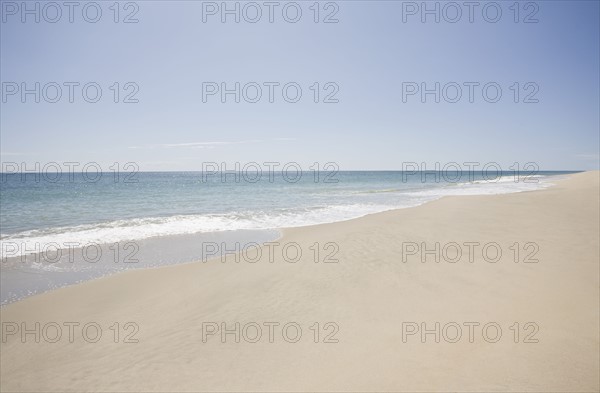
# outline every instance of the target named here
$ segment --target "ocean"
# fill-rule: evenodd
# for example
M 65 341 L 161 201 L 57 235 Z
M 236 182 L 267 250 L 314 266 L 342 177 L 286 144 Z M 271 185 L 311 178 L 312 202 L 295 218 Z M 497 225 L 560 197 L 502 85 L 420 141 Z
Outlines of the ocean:
M 1 249 L 0 304 L 6 304 L 33 294 L 134 268 L 146 268 L 200 260 L 206 257 L 206 243 L 223 244 L 223 251 L 277 239 L 281 228 L 313 225 L 347 220 L 387 210 L 414 207 L 450 195 L 470 195 L 501 194 L 536 190 L 550 186 L 559 176 L 574 172 L 539 172 L 527 176 L 510 172 L 403 172 L 399 171 L 261 172 L 215 173 L 189 172 L 141 172 L 125 176 L 107 172 L 94 174 L 76 173 L 57 175 L 34 173 L 2 173 L 0 181 L 0 243 Z

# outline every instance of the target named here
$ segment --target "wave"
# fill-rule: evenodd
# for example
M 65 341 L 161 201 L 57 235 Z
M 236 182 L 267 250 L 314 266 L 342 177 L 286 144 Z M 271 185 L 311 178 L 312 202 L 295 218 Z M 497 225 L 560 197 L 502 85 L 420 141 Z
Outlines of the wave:
M 355 194 L 371 194 L 390 193 L 395 193 L 404 192 L 407 190 L 405 189 L 401 189 L 395 188 L 393 189 L 385 189 L 377 190 L 357 191 L 353 193 Z
M 426 189 L 398 189 L 386 188 L 361 192 L 367 194 L 376 194 L 369 197 L 377 198 L 377 194 L 387 195 L 383 199 L 319 205 L 274 209 L 270 211 L 238 211 L 222 214 L 175 215 L 164 217 L 153 217 L 111 221 L 99 223 L 25 231 L 13 234 L 0 236 L 0 249 L 2 257 L 27 255 L 36 253 L 40 246 L 55 243 L 65 249 L 69 243 L 75 243 L 77 247 L 92 243 L 103 244 L 165 236 L 240 230 L 268 230 L 321 224 L 347 220 L 371 214 L 395 209 L 413 207 L 448 195 L 482 195 L 510 193 L 534 190 L 547 187 L 550 183 L 542 179 L 537 183 L 516 183 L 510 175 L 496 182 L 480 181 L 450 184 Z
M 262 230 L 313 225 L 346 220 L 374 213 L 396 208 L 395 206 L 356 204 L 290 209 L 279 209 L 272 212 L 234 212 L 226 214 L 198 215 L 178 215 L 167 217 L 155 217 L 113 221 L 96 224 L 28 231 L 3 236 L 0 241 L 2 257 L 27 255 L 39 252 L 35 249 L 54 242 L 65 248 L 71 243 L 76 243 L 75 247 L 84 246 L 91 243 L 102 244 L 145 239 L 151 237 L 240 230 Z M 15 245 L 19 250 L 14 250 Z

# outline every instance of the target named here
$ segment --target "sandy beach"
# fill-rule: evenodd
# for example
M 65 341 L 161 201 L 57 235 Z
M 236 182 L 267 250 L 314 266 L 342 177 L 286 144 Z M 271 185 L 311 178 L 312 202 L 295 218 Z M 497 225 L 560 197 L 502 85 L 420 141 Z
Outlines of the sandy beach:
M 271 253 L 264 246 L 259 257 L 250 251 L 236 262 L 236 256 L 162 268 L 131 271 L 37 295 L 1 308 L 2 330 L 0 384 L 1 391 L 468 391 L 590 392 L 599 390 L 599 297 L 600 177 L 597 171 L 573 175 L 545 190 L 504 195 L 447 197 L 418 207 L 391 211 L 342 222 L 285 230 Z

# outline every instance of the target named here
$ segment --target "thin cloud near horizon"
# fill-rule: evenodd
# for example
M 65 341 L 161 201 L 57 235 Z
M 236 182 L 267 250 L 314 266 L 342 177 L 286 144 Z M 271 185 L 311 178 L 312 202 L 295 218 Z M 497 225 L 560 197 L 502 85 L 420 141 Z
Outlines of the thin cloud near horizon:
M 142 149 L 165 148 L 195 148 L 197 149 L 214 148 L 217 146 L 233 145 L 238 144 L 243 144 L 256 143 L 272 141 L 296 141 L 296 138 L 276 138 L 269 140 L 254 140 L 232 141 L 217 141 L 197 142 L 160 144 L 156 144 L 136 146 L 129 146 L 128 149 Z

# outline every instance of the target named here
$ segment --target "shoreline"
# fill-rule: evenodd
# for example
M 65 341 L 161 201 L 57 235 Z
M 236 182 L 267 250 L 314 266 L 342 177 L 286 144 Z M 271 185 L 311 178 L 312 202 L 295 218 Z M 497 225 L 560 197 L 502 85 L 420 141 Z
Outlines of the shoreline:
M 89 241 L 98 244 L 110 244 L 116 242 L 139 241 L 173 237 L 189 235 L 206 234 L 240 231 L 277 231 L 289 228 L 298 228 L 335 223 L 352 220 L 374 214 L 396 210 L 417 207 L 450 196 L 498 195 L 510 194 L 517 193 L 544 190 L 547 186 L 541 188 L 530 190 L 517 190 L 498 192 L 489 194 L 485 193 L 471 194 L 457 194 L 459 195 L 448 194 L 436 196 L 432 199 L 420 201 L 413 205 L 393 206 L 387 206 L 385 210 L 364 213 L 360 213 L 361 215 L 349 218 L 337 218 L 333 221 L 328 221 L 306 224 L 300 224 L 290 227 L 244 227 L 233 229 L 209 231 L 207 232 L 183 232 L 154 235 L 138 238 L 125 237 L 120 240 L 114 239 L 102 241 L 95 239 Z M 92 222 L 54 227 L 47 227 L 40 229 L 29 229 L 16 233 L 4 234 L 3 240 L 28 241 L 27 237 L 24 238 L 20 237 L 14 238 L 13 236 L 37 231 L 74 229 L 83 226 L 109 225 L 115 221 L 103 221 L 101 222 Z M 501 183 L 503 178 L 515 178 L 515 176 L 525 177 L 525 175 L 516 175 L 501 175 L 493 180 L 479 180 L 452 182 L 445 184 L 447 186 L 462 186 L 483 183 L 489 185 L 494 185 Z M 547 178 L 546 182 L 552 185 L 551 180 L 553 178 L 563 179 L 574 174 L 586 172 L 584 171 L 542 171 Z M 202 215 L 198 213 L 180 214 L 164 216 L 134 217 L 128 219 L 135 220 L 148 220 L 164 218 L 181 217 L 190 217 Z M 9 258 L 17 258 L 28 255 L 33 255 L 33 253 L 26 253 L 8 257 Z M 53 238 L 45 241 L 60 244 L 61 242 Z M 357 172 L 400 172 L 398 171 L 354 171 Z M 532 182 L 511 181 L 510 183 L 522 183 L 524 184 Z M 78 239 L 68 239 L 69 242 L 76 242 Z M 429 184 L 421 180 L 420 184 Z M 217 215 L 229 213 L 214 213 Z M 444 183 L 439 181 L 434 184 Z M 410 189 L 406 194 L 411 194 Z M 142 172 L 145 173 L 156 173 L 154 172 Z M 63 241 L 64 245 L 69 243 Z M 63 234 L 60 230 L 58 234 Z M 83 241 L 79 240 L 79 244 Z
M 263 248 L 265 243 L 276 242 L 283 238 L 288 231 L 292 231 L 296 229 L 307 229 L 340 223 L 351 222 L 368 217 L 401 210 L 418 208 L 451 197 L 470 197 L 519 194 L 523 193 L 544 191 L 552 187 L 556 187 L 558 183 L 568 180 L 571 176 L 586 172 L 582 172 L 554 175 L 559 178 L 556 180 L 547 180 L 550 184 L 543 188 L 532 190 L 522 190 L 505 193 L 493 194 L 457 195 L 444 195 L 432 200 L 428 200 L 414 206 L 392 208 L 385 210 L 372 213 L 368 213 L 357 217 L 336 221 L 290 227 L 271 228 L 259 229 L 238 229 L 226 231 L 208 232 L 201 232 L 189 234 L 180 234 L 165 236 L 156 236 L 148 238 L 123 240 L 118 242 L 119 244 L 157 242 L 173 241 L 188 236 L 225 236 L 233 234 L 248 232 L 277 232 L 276 238 L 265 242 L 259 242 Z M 193 259 L 185 261 L 178 261 L 162 263 L 154 266 L 134 267 L 106 272 L 91 278 L 84 278 L 73 283 L 59 284 L 58 286 L 37 292 L 31 295 L 26 295 L 15 300 L 6 299 L 0 303 L 0 309 L 10 304 L 16 303 L 31 297 L 40 295 L 74 285 L 81 285 L 87 282 L 102 279 L 127 272 L 142 269 L 153 269 L 202 262 L 204 258 L 200 259 Z M 35 258 L 41 254 L 27 254 L 23 256 L 8 257 L 7 259 Z M 114 243 L 97 243 L 102 247 L 107 247 Z M 220 255 L 209 258 L 210 259 L 219 259 Z M 244 245 L 255 242 L 245 242 Z
M 598 391 L 599 227 L 599 171 L 574 174 L 551 187 L 534 192 L 442 198 L 410 209 L 397 209 L 339 222 L 282 230 L 281 241 L 300 245 L 305 254 L 292 264 L 276 254 L 272 263 L 264 253 L 257 262 L 235 261 L 236 255 L 227 255 L 224 263 L 218 259 L 145 269 L 137 269 L 39 294 L 1 307 L 1 321 L 27 324 L 72 321 L 100 324 L 108 334 L 98 342 L 22 343 L 18 334 L 10 335 L 2 345 L 1 390 L 17 391 L 106 390 L 133 391 L 283 391 L 430 391 L 434 390 L 487 391 L 506 390 L 510 379 L 512 391 Z M 277 338 L 272 344 L 264 337 L 258 343 L 222 341 L 216 333 L 203 343 L 203 323 L 226 323 L 228 327 L 268 322 L 297 323 L 303 328 L 302 340 L 294 344 Z M 440 332 L 440 342 L 421 342 L 418 335 L 403 336 L 403 323 L 422 323 L 430 330 L 436 324 L 495 323 L 502 327 L 503 338 L 494 344 L 477 337 L 472 344 L 464 338 L 453 344 Z M 490 263 L 490 255 L 475 254 L 473 261 L 463 258 L 456 263 L 411 253 L 405 262 L 405 245 L 463 244 L 474 241 L 501 245 L 502 259 Z M 115 323 L 135 322 L 139 327 L 137 344 L 114 343 L 108 329 Z M 325 243 L 337 244 L 336 263 L 324 263 Z M 322 342 L 333 330 L 324 330 L 327 323 L 337 324 L 336 344 Z M 532 250 L 524 248 L 525 243 L 537 244 L 536 263 L 526 263 Z M 128 368 L 133 375 L 125 380 L 109 378 Z M 535 343 L 522 342 L 531 335 L 530 323 L 536 323 Z M 319 242 L 320 259 L 315 263 L 310 247 Z M 318 322 L 321 335 L 315 344 L 311 327 Z M 519 260 L 510 247 L 519 242 Z M 520 334 L 516 343 L 513 337 L 515 322 Z

